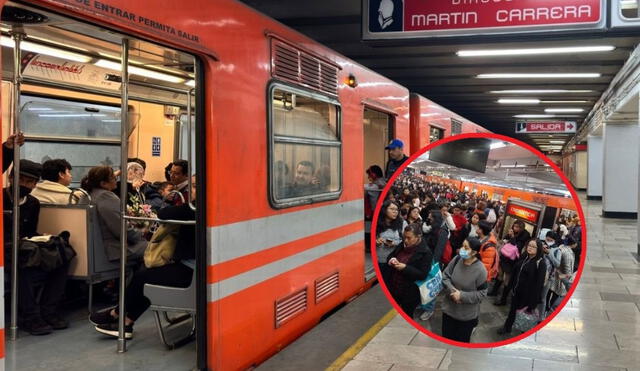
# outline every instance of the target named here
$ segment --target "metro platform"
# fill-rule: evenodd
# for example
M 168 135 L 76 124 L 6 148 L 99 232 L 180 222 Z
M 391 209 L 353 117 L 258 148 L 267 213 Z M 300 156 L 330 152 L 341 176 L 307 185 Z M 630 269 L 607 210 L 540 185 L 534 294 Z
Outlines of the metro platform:
M 587 200 L 583 191 L 579 196 L 586 215 L 588 236 L 587 259 L 581 279 L 571 299 L 558 315 L 539 332 L 523 340 L 503 347 L 474 349 L 452 347 L 420 333 L 393 311 L 377 285 L 358 299 L 352 302 L 275 356 L 261 365 L 258 370 L 368 370 L 472 370 L 476 371 L 525 370 L 560 370 L 587 371 L 640 370 L 640 265 L 633 254 L 636 250 L 637 224 L 635 220 L 602 218 L 602 201 Z M 335 348 L 344 343 L 339 332 L 334 332 L 345 320 L 344 315 L 354 316 L 354 321 L 371 321 L 371 305 L 377 305 L 383 314 L 366 330 L 354 337 L 359 339 L 337 357 Z M 481 322 L 485 323 L 474 332 L 472 342 L 485 342 L 502 340 L 495 332 L 500 325 L 505 307 L 493 307 L 490 297 L 482 306 Z M 434 326 L 440 326 L 439 318 L 434 316 L 429 322 Z M 329 339 L 339 345 L 330 345 Z

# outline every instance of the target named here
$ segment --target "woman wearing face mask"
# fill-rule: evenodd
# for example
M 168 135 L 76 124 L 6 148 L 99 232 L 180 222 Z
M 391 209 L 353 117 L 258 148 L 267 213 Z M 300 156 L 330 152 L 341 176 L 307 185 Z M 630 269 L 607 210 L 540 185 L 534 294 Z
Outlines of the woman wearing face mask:
M 569 246 L 562 244 L 554 249 L 553 253 L 554 257 L 553 259 L 555 268 L 556 268 L 549 278 L 549 289 L 551 293 L 549 300 L 549 306 L 551 311 L 555 310 L 560 304 L 567 293 L 570 279 L 573 273 L 573 269 L 575 258 L 573 251 Z M 570 235 L 567 239 L 567 244 L 570 245 L 574 243 L 573 239 Z
M 387 263 L 389 254 L 402 242 L 402 233 L 408 223 L 399 216 L 399 206 L 394 202 L 388 200 L 383 203 L 381 208 L 376 229 L 376 251 L 378 263 L 382 278 L 386 283 L 392 270 Z
M 526 253 L 522 254 L 516 263 L 513 272 L 513 276 L 507 288 L 508 291 L 512 296 L 510 311 L 503 327 L 498 330 L 498 334 L 507 334 L 511 332 L 515 319 L 517 309 L 527 308 L 527 311 L 534 311 L 543 300 L 541 296 L 543 286 L 546 273 L 546 265 L 543 260 L 543 245 L 542 241 L 535 239 L 530 239 L 526 244 Z
M 403 239 L 403 243 L 397 246 L 388 257 L 388 264 L 391 268 L 391 273 L 385 282 L 393 298 L 408 316 L 412 317 L 414 312 L 420 301 L 420 293 L 415 281 L 426 279 L 432 263 L 432 253 L 427 247 L 426 242 L 422 237 L 422 229 L 420 225 L 416 224 L 410 224 L 404 230 Z
M 477 326 L 480 312 L 480 304 L 487 292 L 487 272 L 481 260 L 478 259 L 481 246 L 481 241 L 476 238 L 469 238 L 464 241 L 459 251 L 459 255 L 455 257 L 443 272 L 443 287 L 446 294 L 442 304 L 443 317 L 442 322 L 442 337 L 461 342 L 469 342 L 473 328 Z

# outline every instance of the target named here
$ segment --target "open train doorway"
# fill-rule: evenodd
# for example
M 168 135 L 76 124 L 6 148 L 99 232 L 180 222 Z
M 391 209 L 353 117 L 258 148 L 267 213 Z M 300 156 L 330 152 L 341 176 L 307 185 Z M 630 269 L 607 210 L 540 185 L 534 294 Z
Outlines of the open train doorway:
M 187 363 L 202 369 L 206 361 L 204 341 L 206 334 L 201 294 L 196 288 L 204 254 L 204 168 L 203 127 L 200 98 L 195 89 L 202 79 L 199 59 L 189 53 L 32 7 L 10 2 L 2 9 L 2 139 L 24 136 L 24 143 L 13 143 L 13 154 L 5 152 L 5 162 L 13 162 L 4 176 L 4 245 L 11 258 L 6 260 L 7 369 L 34 369 L 45 363 L 55 368 L 56 354 L 104 351 L 103 359 L 112 359 L 113 364 L 103 363 L 104 369 L 127 363 L 114 353 L 127 351 L 128 340 L 137 356 L 148 361 Z M 55 288 L 49 272 L 37 280 L 25 274 L 25 269 L 38 270 L 41 266 L 25 266 L 22 259 L 24 239 L 42 235 L 61 236 L 63 231 L 69 232 L 67 242 L 76 254 L 56 267 Z M 180 259 L 143 259 L 144 252 L 163 230 L 169 230 L 178 239 L 175 248 L 181 255 Z M 66 369 L 86 369 L 83 359 L 63 359 Z M 108 321 L 90 324 L 86 313 L 107 313 Z M 150 300 L 136 303 L 131 282 L 140 284 L 140 293 Z M 13 192 L 12 183 L 27 189 L 26 177 L 33 183 L 28 193 Z M 116 317 L 111 309 L 124 307 L 128 316 Z M 39 293 L 25 306 L 26 290 Z M 103 346 L 109 337 L 117 338 L 112 347 Z M 38 208 L 24 209 L 25 199 Z M 184 251 L 180 240 L 193 242 Z M 188 344 L 175 351 L 166 350 L 180 344 Z M 50 197 L 54 190 L 66 197 Z M 188 216 L 177 216 L 178 207 Z M 28 223 L 18 216 L 32 216 Z M 59 322 L 50 321 L 54 313 Z M 22 24 L 24 18 L 34 22 Z
M 371 234 L 371 227 L 373 215 L 376 205 L 384 185 L 384 171 L 388 158 L 387 152 L 385 148 L 393 137 L 394 116 L 390 114 L 365 107 L 363 120 L 364 140 L 364 156 L 365 212 L 365 280 L 367 281 L 375 277 L 374 263 L 370 252 Z M 378 173 L 378 168 L 382 172 Z

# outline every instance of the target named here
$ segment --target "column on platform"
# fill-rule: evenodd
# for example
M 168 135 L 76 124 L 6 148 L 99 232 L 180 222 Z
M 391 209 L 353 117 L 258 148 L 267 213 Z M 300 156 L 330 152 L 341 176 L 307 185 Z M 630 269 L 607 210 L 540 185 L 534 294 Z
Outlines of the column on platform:
M 588 166 L 587 173 L 587 199 L 596 200 L 601 200 L 603 195 L 603 136 L 588 136 L 587 155 L 587 162 Z
M 637 122 L 626 124 L 605 124 L 603 138 L 603 188 L 602 203 L 603 217 L 628 218 L 636 218 L 638 210 L 638 178 L 640 162 L 640 154 L 638 146 L 640 131 L 640 127 Z

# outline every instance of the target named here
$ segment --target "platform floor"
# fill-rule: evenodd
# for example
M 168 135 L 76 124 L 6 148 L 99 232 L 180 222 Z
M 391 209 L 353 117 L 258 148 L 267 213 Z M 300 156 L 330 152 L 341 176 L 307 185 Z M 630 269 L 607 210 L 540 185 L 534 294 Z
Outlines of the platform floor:
M 499 348 L 479 349 L 456 348 L 436 341 L 416 330 L 398 315 L 373 337 L 363 349 L 353 356 L 342 370 L 349 371 L 404 370 L 452 370 L 497 371 L 506 370 L 585 371 L 640 370 L 640 266 L 631 253 L 636 252 L 637 236 L 637 220 L 601 219 L 601 201 L 587 201 L 582 193 L 580 197 L 586 214 L 588 230 L 588 242 L 586 266 L 575 293 L 565 308 L 544 328 L 535 334 L 519 342 Z M 494 336 L 490 332 L 501 324 L 497 322 L 477 329 L 472 340 Z

